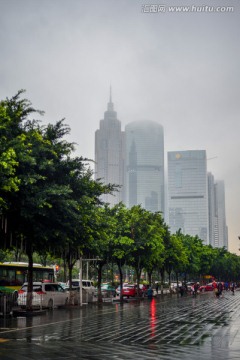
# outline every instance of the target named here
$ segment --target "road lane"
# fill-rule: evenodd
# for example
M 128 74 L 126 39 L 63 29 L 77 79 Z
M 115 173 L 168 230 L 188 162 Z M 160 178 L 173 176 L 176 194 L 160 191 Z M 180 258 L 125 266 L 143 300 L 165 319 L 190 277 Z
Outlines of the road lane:
M 0 319 L 0 360 L 16 360 L 16 350 L 18 355 L 18 360 L 51 359 L 111 359 L 166 359 L 202 359 L 204 354 L 205 359 L 226 359 L 240 358 L 240 337 L 239 333 L 240 323 L 240 292 L 236 291 L 234 296 L 229 292 L 219 299 L 215 298 L 212 293 L 206 294 L 201 294 L 195 298 L 190 296 L 181 298 L 166 296 L 162 298 L 119 304 L 88 305 L 82 308 L 57 309 L 44 315 L 30 318 Z

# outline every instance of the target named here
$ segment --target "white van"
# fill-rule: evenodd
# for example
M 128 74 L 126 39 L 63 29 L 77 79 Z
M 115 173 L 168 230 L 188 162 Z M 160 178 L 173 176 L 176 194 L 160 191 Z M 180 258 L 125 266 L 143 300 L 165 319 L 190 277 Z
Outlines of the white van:
M 95 293 L 93 292 L 95 292 L 95 288 L 93 282 L 94 281 L 88 280 L 84 280 L 83 278 L 82 283 L 82 288 L 89 292 Z M 79 279 L 72 279 L 72 289 L 75 289 L 80 287 L 80 283 Z M 70 282 L 68 279 L 67 285 L 70 286 Z
M 59 284 L 55 283 L 51 283 L 33 282 L 33 291 L 32 306 L 37 308 L 41 308 L 45 307 L 48 308 L 52 308 L 56 306 L 63 306 L 68 304 L 68 299 L 69 295 Z M 28 283 L 24 283 L 21 288 L 18 292 L 17 304 L 21 307 L 26 307 L 27 297 L 27 293 Z

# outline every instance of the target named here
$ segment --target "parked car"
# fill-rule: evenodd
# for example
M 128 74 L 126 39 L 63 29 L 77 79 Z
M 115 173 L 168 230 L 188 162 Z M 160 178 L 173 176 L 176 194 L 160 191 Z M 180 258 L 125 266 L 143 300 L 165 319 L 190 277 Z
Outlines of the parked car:
M 51 283 L 33 282 L 33 291 L 32 306 L 35 308 L 52 308 L 58 306 L 65 306 L 68 302 L 68 294 L 63 287 L 56 283 Z M 18 292 L 17 304 L 22 308 L 26 307 L 27 295 L 27 289 L 28 283 L 24 283 L 21 288 Z
M 116 294 L 119 296 L 120 295 L 120 291 L 121 291 L 120 285 L 119 285 L 116 290 Z M 130 285 L 127 283 L 123 283 L 123 287 L 126 287 Z
M 95 288 L 94 284 L 92 280 L 87 280 L 83 279 L 82 282 L 82 287 L 89 295 L 94 296 L 96 291 L 96 286 Z M 72 290 L 79 290 L 80 286 L 80 282 L 79 279 L 72 279 Z M 70 282 L 68 279 L 67 285 L 68 291 L 70 287 Z
M 102 284 L 101 287 L 101 292 L 103 297 L 116 297 L 117 293 L 115 287 L 110 284 Z M 98 289 L 96 289 L 95 291 L 96 297 L 98 293 Z
M 64 288 L 64 289 L 68 287 L 66 283 L 62 282 L 58 282 L 59 285 L 63 288 Z
M 80 304 L 80 287 L 74 287 L 70 292 L 70 289 L 68 285 L 65 289 L 65 290 L 68 294 L 69 302 L 69 304 L 73 305 L 77 305 Z M 84 288 L 82 288 L 82 302 L 84 303 L 93 302 L 94 293 L 91 293 Z
M 130 297 L 143 296 L 143 293 L 141 289 L 137 289 L 137 285 L 128 285 L 128 286 L 123 288 L 122 290 L 122 294 L 123 298 L 125 295 L 128 299 Z
M 178 282 L 172 282 L 170 285 L 171 289 L 176 289 L 178 284 L 176 283 Z
M 94 284 L 92 280 L 87 280 L 83 279 L 82 282 L 82 286 L 83 288 L 91 291 L 91 290 L 94 291 L 95 289 L 95 288 Z M 80 287 L 80 283 L 79 279 L 72 279 L 72 288 L 76 288 Z M 70 282 L 68 279 L 67 285 L 68 287 L 70 286 Z
M 212 283 L 208 283 L 207 285 L 203 285 L 199 287 L 199 291 L 201 292 L 208 291 L 213 291 L 213 288 Z

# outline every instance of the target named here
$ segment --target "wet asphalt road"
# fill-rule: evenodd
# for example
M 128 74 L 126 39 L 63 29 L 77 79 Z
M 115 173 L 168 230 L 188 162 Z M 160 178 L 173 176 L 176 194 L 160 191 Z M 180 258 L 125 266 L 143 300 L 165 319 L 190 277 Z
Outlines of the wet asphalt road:
M 66 359 L 134 360 L 163 359 L 180 359 L 189 360 L 202 359 L 225 360 L 240 359 L 240 291 L 236 291 L 234 296 L 229 292 L 219 299 L 215 298 L 213 293 L 200 294 L 195 298 L 190 296 L 179 298 L 175 295 L 137 301 L 122 304 L 116 303 L 106 303 L 101 306 L 95 305 L 85 305 L 81 308 L 54 309 L 43 315 L 29 318 L 23 317 L 0 319 L 0 359 L 5 360 Z

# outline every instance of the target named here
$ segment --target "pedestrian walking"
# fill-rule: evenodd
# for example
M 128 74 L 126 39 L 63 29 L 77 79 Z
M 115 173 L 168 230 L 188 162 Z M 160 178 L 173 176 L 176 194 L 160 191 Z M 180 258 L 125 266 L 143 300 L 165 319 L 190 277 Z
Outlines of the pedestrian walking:
M 233 281 L 231 284 L 231 291 L 234 296 L 235 290 L 235 284 Z
M 157 295 L 158 293 L 158 291 L 159 287 L 157 282 L 155 287 L 156 291 Z
M 150 286 L 147 291 L 147 293 L 148 299 L 152 299 L 153 295 L 153 290 Z
M 185 291 L 185 287 L 182 285 L 184 284 L 182 284 L 179 289 L 179 290 L 181 297 L 183 296 Z
M 217 282 L 214 280 L 212 284 L 213 290 L 214 291 L 214 295 L 217 296 L 218 289 L 217 286 Z
M 198 289 L 199 287 L 199 283 L 196 282 L 193 286 L 193 296 L 196 296 L 197 294 Z
M 222 292 L 223 288 L 222 282 L 218 282 L 217 287 L 218 290 L 216 294 L 217 297 L 221 297 L 222 296 Z

